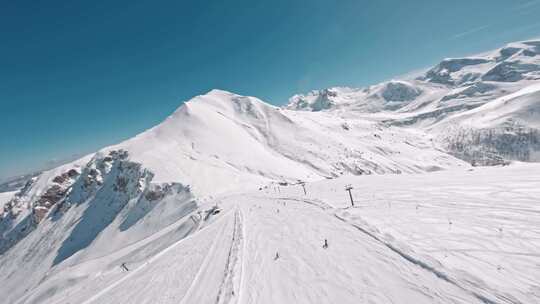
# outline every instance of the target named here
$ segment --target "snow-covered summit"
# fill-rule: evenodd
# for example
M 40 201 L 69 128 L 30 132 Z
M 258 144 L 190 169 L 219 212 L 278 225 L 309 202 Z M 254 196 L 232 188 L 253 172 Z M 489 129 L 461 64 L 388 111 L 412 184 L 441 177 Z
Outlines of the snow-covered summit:
M 540 79 L 540 47 L 540 41 L 534 40 L 515 43 L 511 43 L 504 47 L 492 52 L 487 53 L 477 57 L 445 59 L 439 64 L 430 70 L 423 76 L 418 79 L 443 84 L 454 86 L 479 81 L 512 82 L 516 82 L 522 80 L 536 80 Z

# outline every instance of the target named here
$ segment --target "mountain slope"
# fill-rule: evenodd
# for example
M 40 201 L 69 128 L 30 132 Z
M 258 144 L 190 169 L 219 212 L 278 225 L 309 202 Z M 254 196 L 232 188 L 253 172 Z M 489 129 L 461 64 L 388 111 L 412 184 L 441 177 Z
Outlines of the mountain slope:
M 453 115 L 432 127 L 432 133 L 439 134 L 438 138 L 447 149 L 463 159 L 469 160 L 475 164 L 481 164 L 486 165 L 503 163 L 505 159 L 515 159 L 536 162 L 540 161 L 540 84 L 535 84 L 524 88 L 512 94 L 506 95 L 474 109 Z
M 509 122 L 514 122 L 521 125 L 536 128 L 540 128 L 540 83 L 528 86 L 514 93 L 503 96 L 479 107 L 465 112 L 454 115 L 444 122 L 447 123 L 466 125 L 477 128 L 489 128 L 500 127 Z
M 128 150 L 132 160 L 142 163 L 156 175 L 156 179 L 164 181 L 181 180 L 192 186 L 194 191 L 200 193 L 210 193 L 233 190 L 229 187 L 245 184 L 252 187 L 258 183 L 280 180 L 285 181 L 312 180 L 339 175 L 345 173 L 361 174 L 407 172 L 416 172 L 462 165 L 460 162 L 436 150 L 425 135 L 399 128 L 387 128 L 375 122 L 354 118 L 344 118 L 338 113 L 304 113 L 282 109 L 269 105 L 254 97 L 246 97 L 223 91 L 215 90 L 205 95 L 196 97 L 184 105 L 160 125 L 124 143 L 110 148 Z

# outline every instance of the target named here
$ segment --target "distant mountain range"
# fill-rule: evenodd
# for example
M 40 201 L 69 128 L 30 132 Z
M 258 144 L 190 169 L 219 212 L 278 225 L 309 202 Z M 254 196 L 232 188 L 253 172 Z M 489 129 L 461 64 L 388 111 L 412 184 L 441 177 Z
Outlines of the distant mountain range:
M 510 44 L 500 49 L 473 57 L 446 59 L 422 75 L 414 79 L 390 81 L 362 89 L 336 87 L 293 96 L 287 108 L 293 110 L 316 111 L 338 111 L 356 114 L 371 120 L 378 120 L 390 125 L 419 129 L 433 136 L 448 153 L 475 164 L 500 164 L 507 160 L 540 161 L 539 113 L 540 109 L 540 41 L 533 40 Z

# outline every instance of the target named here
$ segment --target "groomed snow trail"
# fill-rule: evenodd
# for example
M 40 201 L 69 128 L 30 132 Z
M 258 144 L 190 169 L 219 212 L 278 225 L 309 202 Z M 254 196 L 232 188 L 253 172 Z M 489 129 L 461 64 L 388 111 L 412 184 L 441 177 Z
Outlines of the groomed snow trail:
M 399 255 L 404 262 L 416 265 L 447 281 L 485 303 L 540 303 L 539 250 L 540 246 L 540 166 L 535 164 L 516 164 L 510 167 L 488 168 L 477 168 L 465 171 L 438 172 L 425 175 L 349 177 L 307 185 L 308 196 L 304 196 L 298 186 L 282 188 L 279 197 L 319 208 L 382 244 Z M 355 208 L 351 208 L 348 194 L 343 187 L 348 184 L 354 184 Z
M 381 235 L 376 228 L 370 226 L 364 221 L 355 221 L 347 216 L 348 212 L 344 214 L 340 211 L 347 210 L 355 210 L 349 207 L 337 209 L 328 203 L 321 200 L 316 200 L 297 197 L 286 198 L 282 197 L 281 200 L 295 202 L 304 203 L 318 207 L 325 211 L 331 216 L 333 216 L 343 222 L 354 227 L 377 242 L 385 246 L 390 250 L 397 254 L 408 262 L 413 264 L 427 271 L 432 273 L 437 277 L 459 288 L 475 297 L 482 302 L 487 304 L 506 303 L 519 303 L 519 302 L 508 298 L 500 294 L 494 289 L 483 286 L 466 286 L 469 284 L 464 284 L 443 269 L 438 269 L 438 265 L 432 265 L 432 261 L 425 261 L 420 257 L 415 257 L 413 252 L 409 252 L 410 250 L 402 248 L 399 244 L 395 244 L 391 241 L 385 240 L 385 236 Z
M 370 237 L 360 233 L 352 226 L 344 223 L 318 207 L 302 203 L 264 198 L 257 196 L 244 198 L 235 197 L 234 201 L 239 202 L 247 215 L 245 223 L 251 237 L 246 239 L 246 250 L 245 263 L 250 266 L 245 269 L 245 281 L 249 283 L 243 291 L 242 303 L 359 303 L 472 303 L 485 303 L 479 299 L 448 282 L 438 278 L 432 273 L 410 263 L 404 263 L 401 257 Z M 330 241 L 328 250 L 322 247 L 325 238 Z
M 242 271 L 242 264 L 244 237 L 243 220 L 242 211 L 238 209 L 235 212 L 235 219 L 233 235 L 230 248 L 223 280 L 219 288 L 216 304 L 227 303 L 234 303 L 238 302 L 237 300 L 241 293 Z
M 144 277 L 145 273 L 150 273 L 154 274 L 163 269 L 163 262 L 167 262 L 167 257 L 180 251 L 178 247 L 184 242 L 189 243 L 191 239 L 185 238 L 168 247 L 138 267 L 125 273 L 123 277 L 99 292 L 81 304 L 87 304 L 94 303 L 99 299 L 103 297 L 107 298 L 112 297 L 114 298 L 114 294 L 119 290 L 123 289 L 125 285 L 130 286 L 132 284 L 129 280 L 137 281 L 137 277 Z M 211 245 L 211 248 L 214 248 L 219 235 L 217 235 Z M 162 278 L 167 282 L 171 282 L 170 278 Z M 165 271 L 162 275 L 168 275 Z M 204 231 L 200 231 L 200 233 L 204 233 Z M 210 228 L 214 229 L 216 228 L 212 227 Z M 136 282 L 132 285 L 136 285 Z M 118 302 L 120 304 L 120 298 Z

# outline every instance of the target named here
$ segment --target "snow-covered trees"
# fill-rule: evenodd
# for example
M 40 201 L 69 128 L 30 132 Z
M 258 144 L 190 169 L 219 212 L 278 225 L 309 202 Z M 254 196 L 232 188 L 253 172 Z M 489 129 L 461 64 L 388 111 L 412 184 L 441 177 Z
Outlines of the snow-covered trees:
M 446 136 L 443 140 L 444 144 L 449 151 L 457 157 L 468 161 L 475 165 L 493 165 L 504 164 L 506 160 L 516 160 L 528 162 L 540 160 L 540 131 L 537 129 L 523 127 L 516 124 L 494 129 L 467 129 L 463 128 Z

